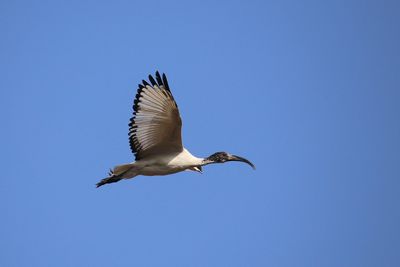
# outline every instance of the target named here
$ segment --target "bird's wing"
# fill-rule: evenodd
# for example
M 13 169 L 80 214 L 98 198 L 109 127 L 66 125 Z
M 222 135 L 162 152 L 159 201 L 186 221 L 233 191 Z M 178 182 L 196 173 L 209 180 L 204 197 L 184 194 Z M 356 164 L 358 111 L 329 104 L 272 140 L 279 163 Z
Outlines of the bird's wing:
M 129 139 L 131 150 L 135 155 L 137 161 L 149 155 L 175 152 L 180 153 L 183 149 L 181 135 L 181 129 L 182 123 L 177 105 L 170 91 L 165 73 L 161 77 L 158 71 L 155 74 L 156 80 L 149 74 L 149 80 L 151 85 L 144 80 L 139 84 L 139 88 L 137 92 L 133 107 L 134 112 L 129 124 Z

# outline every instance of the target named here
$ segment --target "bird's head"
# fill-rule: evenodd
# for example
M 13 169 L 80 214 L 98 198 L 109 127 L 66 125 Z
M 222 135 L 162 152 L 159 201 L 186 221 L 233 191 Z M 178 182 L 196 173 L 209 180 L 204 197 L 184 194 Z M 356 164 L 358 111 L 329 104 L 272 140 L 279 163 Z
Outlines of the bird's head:
M 226 152 L 217 152 L 204 159 L 205 164 L 218 163 L 224 163 L 230 161 L 238 161 L 243 162 L 249 165 L 254 169 L 255 169 L 255 166 L 248 160 L 242 157 L 230 154 Z

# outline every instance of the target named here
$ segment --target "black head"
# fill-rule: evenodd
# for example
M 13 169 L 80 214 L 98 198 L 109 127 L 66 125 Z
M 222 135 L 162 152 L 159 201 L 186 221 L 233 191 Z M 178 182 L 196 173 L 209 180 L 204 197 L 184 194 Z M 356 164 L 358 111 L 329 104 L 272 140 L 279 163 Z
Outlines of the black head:
M 238 161 L 243 162 L 249 164 L 254 170 L 255 168 L 255 166 L 248 160 L 242 157 L 236 156 L 237 155 L 232 155 L 226 152 L 217 152 L 205 159 L 210 163 L 224 163 L 228 161 Z

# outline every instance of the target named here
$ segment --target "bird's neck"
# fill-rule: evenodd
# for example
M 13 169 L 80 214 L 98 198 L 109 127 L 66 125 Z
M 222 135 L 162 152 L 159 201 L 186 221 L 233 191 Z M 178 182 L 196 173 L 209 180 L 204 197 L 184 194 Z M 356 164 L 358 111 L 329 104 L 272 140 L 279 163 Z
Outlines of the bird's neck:
M 196 157 L 191 154 L 188 150 L 184 149 L 181 154 L 182 155 L 184 155 L 185 159 L 190 159 L 190 160 L 192 163 L 192 165 L 204 166 L 205 165 L 216 163 L 213 159 L 209 157 L 201 158 Z
M 201 158 L 201 163 L 200 165 L 204 166 L 206 165 L 215 163 L 215 162 L 207 157 L 205 158 Z
M 195 157 L 195 156 L 191 154 L 188 150 L 184 148 L 180 155 L 179 156 L 183 158 L 185 161 L 189 163 L 190 161 L 190 165 L 196 166 L 198 165 L 202 165 L 202 163 L 204 159 L 202 158 Z

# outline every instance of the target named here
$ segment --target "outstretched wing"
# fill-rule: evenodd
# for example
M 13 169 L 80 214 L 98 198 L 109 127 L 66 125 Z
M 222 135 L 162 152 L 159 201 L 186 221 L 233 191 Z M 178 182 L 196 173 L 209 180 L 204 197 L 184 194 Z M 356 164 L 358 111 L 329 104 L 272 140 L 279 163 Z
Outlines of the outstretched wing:
M 151 85 L 144 80 L 139 84 L 139 88 L 137 92 L 133 107 L 134 112 L 129 124 L 129 139 L 131 150 L 135 154 L 136 160 L 155 154 L 181 152 L 183 149 L 181 135 L 181 129 L 182 123 L 177 105 L 170 91 L 165 73 L 161 77 L 158 71 L 155 74 L 156 80 L 149 74 L 149 80 Z

